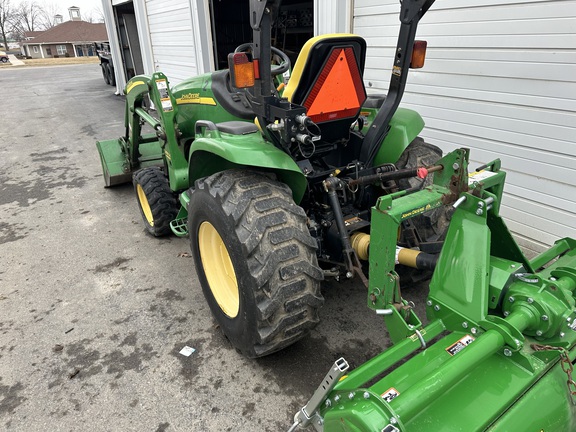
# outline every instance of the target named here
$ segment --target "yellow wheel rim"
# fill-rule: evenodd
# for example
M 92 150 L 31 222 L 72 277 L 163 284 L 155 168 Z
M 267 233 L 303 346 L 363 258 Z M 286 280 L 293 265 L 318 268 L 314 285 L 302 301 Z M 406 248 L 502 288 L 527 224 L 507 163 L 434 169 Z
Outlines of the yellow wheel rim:
M 137 193 L 139 202 L 145 218 L 149 225 L 154 227 L 154 221 L 151 209 L 144 191 L 140 184 L 137 184 Z
M 230 318 L 234 318 L 238 315 L 240 299 L 238 285 L 233 265 L 227 249 L 220 235 L 210 222 L 203 222 L 200 226 L 198 233 L 198 242 L 200 255 L 205 275 L 210 288 L 215 299 L 223 312 Z

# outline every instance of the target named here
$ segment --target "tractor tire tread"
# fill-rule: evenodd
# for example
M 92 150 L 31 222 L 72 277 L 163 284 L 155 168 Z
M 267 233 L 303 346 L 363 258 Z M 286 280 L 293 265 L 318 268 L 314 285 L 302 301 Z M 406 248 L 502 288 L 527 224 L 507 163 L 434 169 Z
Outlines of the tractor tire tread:
M 168 180 L 164 173 L 160 167 L 146 167 L 134 173 L 133 178 L 134 186 L 140 184 L 148 201 L 153 216 L 154 222 L 152 226 L 143 218 L 148 232 L 155 236 L 163 236 L 171 233 L 170 224 L 176 217 L 178 210 L 178 201 L 176 196 L 170 188 Z
M 257 287 L 254 296 L 257 315 L 253 346 L 247 347 L 234 346 L 248 357 L 259 357 L 273 353 L 291 344 L 305 335 L 319 322 L 318 311 L 324 300 L 320 292 L 320 282 L 324 276 L 316 261 L 316 243 L 308 233 L 305 211 L 294 203 L 291 190 L 285 185 L 261 173 L 239 170 L 230 170 L 196 181 L 194 193 L 203 189 L 220 201 L 221 206 L 233 225 L 245 255 L 250 276 Z

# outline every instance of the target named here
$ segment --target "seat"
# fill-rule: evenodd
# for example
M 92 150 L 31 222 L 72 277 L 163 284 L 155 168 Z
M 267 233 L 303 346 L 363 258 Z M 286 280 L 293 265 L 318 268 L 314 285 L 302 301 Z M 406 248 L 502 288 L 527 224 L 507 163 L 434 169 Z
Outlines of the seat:
M 363 81 L 363 75 L 366 51 L 366 43 L 364 39 L 356 35 L 350 34 L 330 34 L 315 37 L 309 40 L 302 49 L 295 64 L 291 77 L 282 95 L 293 103 L 306 107 L 308 116 L 320 127 L 324 141 L 332 142 L 346 136 L 351 124 L 357 119 L 361 108 L 367 97 Z

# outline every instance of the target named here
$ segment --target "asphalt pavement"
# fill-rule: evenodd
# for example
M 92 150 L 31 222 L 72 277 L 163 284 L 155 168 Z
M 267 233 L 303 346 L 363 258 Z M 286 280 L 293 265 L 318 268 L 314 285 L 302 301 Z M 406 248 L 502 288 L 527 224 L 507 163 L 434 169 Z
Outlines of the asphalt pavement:
M 0 114 L 0 431 L 286 431 L 295 412 L 306 403 L 334 360 L 342 356 L 357 367 L 390 344 L 382 320 L 366 308 L 366 290 L 359 280 L 344 283 L 326 282 L 322 291 L 327 301 L 321 312 L 321 324 L 306 338 L 280 353 L 258 360 L 245 359 L 229 345 L 210 314 L 194 270 L 187 239 L 172 237 L 158 239 L 145 234 L 131 184 L 105 190 L 95 141 L 119 137 L 123 132 L 124 100 L 103 82 L 98 64 L 36 68 L 6 68 L 0 71 L 3 96 Z M 422 306 L 424 293 L 422 289 L 412 288 L 404 296 Z M 196 349 L 189 357 L 178 353 L 186 346 Z

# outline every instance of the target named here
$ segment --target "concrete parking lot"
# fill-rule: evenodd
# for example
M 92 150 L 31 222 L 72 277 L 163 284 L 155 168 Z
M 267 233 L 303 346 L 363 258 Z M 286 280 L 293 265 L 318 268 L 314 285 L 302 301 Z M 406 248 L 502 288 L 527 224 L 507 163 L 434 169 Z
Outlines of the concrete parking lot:
M 245 359 L 232 348 L 217 327 L 206 304 L 192 264 L 187 239 L 172 237 L 157 240 L 144 232 L 131 184 L 105 190 L 95 140 L 119 137 L 123 132 L 124 100 L 103 82 L 98 64 L 70 66 L 0 70 L 0 80 L 4 94 L 0 110 L 0 352 L 0 430 L 19 431 L 287 431 L 295 412 L 307 401 L 333 361 L 342 355 L 355 367 L 385 348 L 389 343 L 383 322 L 366 308 L 366 293 L 361 281 L 324 283 L 325 305 L 321 312 L 321 324 L 305 339 L 280 353 L 258 360 Z M 414 288 L 406 291 L 405 296 L 422 306 L 423 291 Z M 188 358 L 178 353 L 185 345 L 196 349 Z

